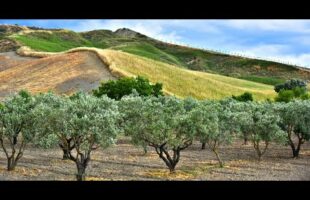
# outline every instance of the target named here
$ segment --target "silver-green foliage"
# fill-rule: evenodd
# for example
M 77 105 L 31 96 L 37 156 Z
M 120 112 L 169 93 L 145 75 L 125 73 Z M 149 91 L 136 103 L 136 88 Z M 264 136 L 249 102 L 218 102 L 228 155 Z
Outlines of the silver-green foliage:
M 37 137 L 42 139 L 40 144 L 47 147 L 61 140 L 65 142 L 66 138 L 71 138 L 73 143 L 74 148 L 69 153 L 70 159 L 76 163 L 78 171 L 77 179 L 82 181 L 85 177 L 84 173 L 90 159 L 91 152 L 95 149 L 99 147 L 105 148 L 112 144 L 114 144 L 119 130 L 118 126 L 119 114 L 117 105 L 115 101 L 105 96 L 98 98 L 92 96 L 84 93 L 78 93 L 72 98 L 61 98 L 51 94 L 48 94 L 42 98 L 44 99 L 42 104 L 37 107 L 37 114 L 42 118 L 41 131 L 40 133 L 45 137 Z
M 240 113 L 239 122 L 242 131 L 247 133 L 251 142 L 252 142 L 258 156 L 259 160 L 261 160 L 261 158 L 265 153 L 268 147 L 271 142 L 276 142 L 282 144 L 285 142 L 285 135 L 279 126 L 280 117 L 273 103 L 269 103 L 263 102 L 264 103 L 254 102 L 248 102 L 243 104 L 239 104 L 239 110 L 245 111 Z
M 275 104 L 281 118 L 280 126 L 282 130 L 286 132 L 287 140 L 288 144 L 292 147 L 293 157 L 298 157 L 300 149 L 302 144 L 310 139 L 310 100 L 296 100 L 288 103 L 279 103 Z
M 9 170 L 13 170 L 17 164 L 18 160 L 22 157 L 27 143 L 33 140 L 38 126 L 37 120 L 37 116 L 34 114 L 33 110 L 36 104 L 35 98 L 25 91 L 21 91 L 19 94 L 9 98 L 5 100 L 1 109 L 0 110 L 0 144 L 7 158 L 8 162 L 7 169 Z
M 235 114 L 231 108 L 234 102 L 235 101 L 224 101 L 220 102 L 212 101 L 201 101 L 196 108 L 189 112 L 189 116 L 188 118 L 191 123 L 188 129 L 194 131 L 197 137 L 203 144 L 207 143 L 211 151 L 215 153 L 221 167 L 223 167 L 223 162 L 220 157 L 219 152 L 219 147 L 223 144 L 230 144 L 233 138 L 233 134 L 238 127 L 235 122 Z
M 123 124 L 125 133 L 131 136 L 133 140 L 140 141 L 154 148 L 159 156 L 165 163 L 172 173 L 174 172 L 176 164 L 179 162 L 180 155 L 180 151 L 191 145 L 194 135 L 192 131 L 188 131 L 188 126 L 186 123 L 187 117 L 187 113 L 184 105 L 184 101 L 173 97 L 166 97 L 162 96 L 157 98 L 155 97 L 146 97 L 128 96 L 121 99 L 121 109 L 124 114 L 125 119 Z

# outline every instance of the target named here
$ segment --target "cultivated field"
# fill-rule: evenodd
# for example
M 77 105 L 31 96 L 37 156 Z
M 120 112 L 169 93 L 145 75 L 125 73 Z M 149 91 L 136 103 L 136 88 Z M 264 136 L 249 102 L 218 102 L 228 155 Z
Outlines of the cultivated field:
M 300 153 L 300 158 L 296 159 L 291 158 L 291 148 L 275 145 L 271 145 L 262 161 L 258 162 L 252 145 L 242 145 L 242 141 L 237 141 L 233 145 L 223 146 L 220 150 L 223 159 L 226 163 L 224 168 L 220 168 L 216 159 L 213 153 L 207 149 L 203 150 L 200 149 L 200 143 L 196 142 L 187 149 L 181 152 L 180 162 L 177 166 L 176 174 L 170 175 L 164 163 L 158 156 L 153 149 L 149 148 L 149 152 L 144 156 L 142 148 L 138 148 L 131 145 L 128 139 L 121 139 L 116 145 L 104 150 L 100 149 L 93 152 L 91 160 L 87 169 L 87 180 L 310 180 L 310 144 L 305 142 Z M 73 161 L 62 160 L 62 153 L 60 148 L 56 148 L 51 150 L 42 150 L 32 147 L 26 149 L 23 157 L 19 162 L 15 170 L 10 172 L 6 171 L 6 158 L 1 148 L 0 153 L 0 180 L 69 180 L 75 181 L 76 166 Z
M 12 52 L 8 53 L 0 54 L 0 80 L 0 99 L 22 89 L 26 89 L 32 93 L 45 92 L 49 90 L 55 91 L 57 93 L 61 93 L 69 94 L 78 90 L 89 91 L 97 87 L 101 81 L 111 80 L 115 78 L 101 60 L 99 60 L 95 54 L 91 52 L 77 52 L 59 55 L 43 58 L 29 59 L 29 57 L 23 57 L 16 55 Z

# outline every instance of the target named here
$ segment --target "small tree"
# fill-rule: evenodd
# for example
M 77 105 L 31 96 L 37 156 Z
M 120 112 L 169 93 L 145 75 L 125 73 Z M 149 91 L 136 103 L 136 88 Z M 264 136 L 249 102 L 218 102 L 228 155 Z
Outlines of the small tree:
M 104 148 L 110 146 L 108 145 L 113 144 L 118 132 L 118 124 L 119 114 L 116 103 L 112 100 L 105 96 L 100 98 L 96 98 L 82 93 L 77 93 L 73 99 L 66 99 L 62 108 L 56 109 L 52 109 L 47 106 L 42 105 L 41 109 L 47 109 L 53 113 L 47 116 L 46 122 L 44 125 L 46 131 L 42 131 L 41 133 L 48 133 L 57 136 L 58 140 L 62 140 L 64 138 L 71 138 L 74 148 L 69 153 L 69 159 L 75 162 L 77 169 L 77 173 L 76 177 L 78 181 L 85 180 L 85 171 L 91 158 L 91 152 L 99 147 L 98 145 Z M 54 123 L 57 118 L 53 117 L 58 115 L 62 117 L 63 124 L 58 122 Z M 46 112 L 38 112 L 41 113 L 48 113 Z
M 305 81 L 298 79 L 293 79 L 289 80 L 282 84 L 279 84 L 275 85 L 274 90 L 278 93 L 282 90 L 292 90 L 297 87 L 301 88 L 306 90 L 307 86 L 307 83 Z
M 218 129 L 219 128 L 218 124 L 219 122 L 218 115 L 217 111 L 216 104 L 212 105 L 205 105 L 201 102 L 198 106 L 189 113 L 189 121 L 192 122 L 192 129 L 202 144 L 202 149 L 205 149 L 205 145 L 208 144 L 209 148 L 214 152 L 219 162 L 221 167 L 223 166 L 223 163 L 218 154 L 217 150 L 218 145 L 214 141 L 220 138 L 218 133 L 220 133 Z
M 111 98 L 118 100 L 120 100 L 123 96 L 131 94 L 133 90 L 136 90 L 139 95 L 144 96 L 148 96 L 152 95 L 157 97 L 163 95 L 162 90 L 162 85 L 161 83 L 157 83 L 153 85 L 149 83 L 149 79 L 139 76 L 135 78 L 122 78 L 115 81 L 111 80 L 105 83 L 101 83 L 101 85 L 97 90 L 93 90 L 93 94 L 97 97 L 101 97 L 102 95 L 106 95 Z
M 233 105 L 232 112 L 234 112 L 237 116 L 238 114 L 236 124 L 238 124 L 238 132 L 240 136 L 244 141 L 243 145 L 247 145 L 249 140 L 250 134 L 248 127 L 248 121 L 244 122 L 241 120 L 246 120 L 246 118 L 242 118 L 242 116 L 246 116 L 250 113 L 252 112 L 252 106 L 251 102 L 235 102 Z
M 233 134 L 238 127 L 236 124 L 236 117 L 232 110 L 232 105 L 235 101 L 226 100 L 222 100 L 224 101 L 216 102 L 208 101 L 204 101 L 189 114 L 193 123 L 191 128 L 195 131 L 201 141 L 203 141 L 208 144 L 209 149 L 214 153 L 221 167 L 223 167 L 224 163 L 221 158 L 219 150 L 220 146 L 224 144 L 228 144 L 232 142 Z
M 249 133 L 249 138 L 253 144 L 255 150 L 258 156 L 259 161 L 265 153 L 271 141 L 282 143 L 285 139 L 285 135 L 278 125 L 280 118 L 275 111 L 273 104 L 267 103 L 258 103 L 254 102 L 249 104 L 251 109 L 250 112 L 244 113 L 240 118 L 239 122 L 243 129 Z
M 138 112 L 138 110 L 143 106 L 144 100 L 143 98 L 139 98 L 139 94 L 134 90 L 133 94 L 123 97 L 121 101 L 117 103 L 119 108 L 120 113 L 123 113 L 121 125 L 123 131 L 125 136 L 131 136 L 131 143 L 136 146 L 141 146 L 143 149 L 145 155 L 147 152 L 147 148 L 148 144 L 147 142 L 143 140 L 142 135 L 143 130 L 140 126 L 141 124 L 139 120 L 143 118 L 142 112 Z
M 250 102 L 254 100 L 252 93 L 246 92 L 241 95 L 237 96 L 235 96 L 233 94 L 232 98 L 238 101 L 245 102 L 249 102 L 250 100 Z M 248 143 L 248 133 L 244 130 L 241 132 L 243 133 L 244 145 L 247 145 Z M 240 128 L 242 128 L 241 126 Z
M 65 133 L 66 131 L 65 126 L 66 128 L 66 122 L 65 118 L 68 117 L 66 107 L 67 99 L 53 94 L 52 91 L 48 93 L 44 93 L 37 95 L 36 100 L 37 98 L 38 105 L 36 108 L 37 115 L 41 115 L 45 117 L 40 118 L 41 124 L 45 124 L 45 126 L 41 126 L 41 133 L 36 137 L 38 137 L 34 142 L 38 145 L 46 148 L 51 147 L 57 145 L 62 149 L 63 153 L 63 159 L 66 160 L 70 159 L 69 152 L 74 149 L 74 145 L 72 139 L 69 135 Z M 54 125 L 52 129 L 50 125 Z M 55 134 L 55 138 L 51 133 Z M 52 140 L 57 138 L 58 140 Z M 52 139 L 49 138 L 52 137 Z
M 302 144 L 310 139 L 310 101 L 305 101 L 297 100 L 287 104 L 283 103 L 281 103 L 277 104 L 278 110 L 280 114 L 281 118 L 280 126 L 287 134 L 287 139 L 288 143 L 292 149 L 293 157 L 296 158 L 299 156 L 300 149 Z
M 123 113 L 128 116 L 131 114 L 132 118 L 127 118 L 125 122 L 125 129 L 134 139 L 141 140 L 153 148 L 169 169 L 171 174 L 175 172 L 175 168 L 180 158 L 180 152 L 190 146 L 194 137 L 193 131 L 188 131 L 188 126 L 184 124 L 186 117 L 186 110 L 185 112 L 183 101 L 173 97 L 166 97 L 162 96 L 157 98 L 155 97 L 126 97 L 121 100 L 122 104 L 132 105 L 136 104 L 129 113 Z
M 26 148 L 26 144 L 33 140 L 37 126 L 36 117 L 31 110 L 35 107 L 35 101 L 33 97 L 29 93 L 25 91 L 21 91 L 18 95 L 16 95 L 11 98 L 5 100 L 4 104 L 0 110 L 0 144 L 7 158 L 7 170 L 9 171 L 14 170 L 18 162 L 22 157 Z

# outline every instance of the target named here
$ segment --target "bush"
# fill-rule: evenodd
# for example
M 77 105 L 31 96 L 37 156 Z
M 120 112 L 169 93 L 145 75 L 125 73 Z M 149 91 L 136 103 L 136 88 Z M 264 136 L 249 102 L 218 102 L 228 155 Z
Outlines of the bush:
M 286 103 L 291 101 L 294 97 L 294 92 L 291 90 L 283 90 L 283 89 L 277 94 L 279 95 L 275 97 L 275 101 L 278 102 L 286 102 Z
M 275 97 L 275 101 L 278 102 L 287 102 L 285 103 L 292 101 L 294 99 L 301 99 L 305 100 L 310 98 L 310 96 L 307 92 L 306 88 L 298 87 L 296 87 L 290 90 L 281 89 L 278 94 L 279 95 Z
M 244 92 L 246 93 L 241 94 L 243 95 L 235 96 L 233 94 L 232 98 L 238 101 L 246 102 L 248 101 L 252 101 L 254 100 L 253 97 L 252 93 L 248 92 Z
M 151 84 L 150 83 L 148 79 L 140 76 L 136 77 L 138 78 L 122 78 L 118 80 L 114 81 L 115 80 L 111 80 L 105 83 L 101 83 L 101 85 L 97 90 L 93 90 L 93 94 L 97 97 L 100 97 L 105 94 L 109 97 L 113 99 L 120 100 L 123 96 L 131 94 L 133 90 L 136 90 L 139 95 L 144 96 L 148 96 L 152 95 L 157 97 L 163 95 L 162 90 L 162 85 L 161 83 L 157 83 L 153 85 Z

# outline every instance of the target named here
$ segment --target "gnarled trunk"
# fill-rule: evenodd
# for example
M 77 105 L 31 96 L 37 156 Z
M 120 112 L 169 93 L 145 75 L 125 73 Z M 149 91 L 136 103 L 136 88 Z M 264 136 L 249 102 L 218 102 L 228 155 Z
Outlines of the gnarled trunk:
M 179 161 L 180 157 L 180 152 L 185 149 L 192 144 L 192 140 L 186 140 L 183 145 L 176 147 L 175 147 L 172 149 L 173 155 L 171 156 L 166 146 L 167 143 L 164 143 L 160 145 L 157 145 L 148 141 L 145 142 L 149 142 L 149 145 L 155 148 L 156 152 L 159 156 L 165 163 L 166 165 L 169 169 L 170 173 L 175 173 L 175 168 Z
M 15 156 L 12 156 L 8 158 L 7 161 L 7 170 L 9 171 L 13 171 L 15 168 L 17 164 L 17 162 L 15 158 L 13 157 Z
M 157 151 L 160 158 L 164 161 L 166 165 L 169 169 L 170 173 L 175 173 L 175 168 L 176 166 L 179 161 L 180 155 L 180 151 L 179 149 L 175 149 L 173 150 L 173 154 L 172 158 L 169 154 L 168 150 L 167 150 L 164 148 L 159 148 L 159 149 L 155 151 Z
M 261 150 L 260 143 L 259 141 L 253 141 L 254 147 L 258 156 L 258 160 L 261 161 L 262 159 L 262 157 L 265 153 L 268 147 L 269 143 L 268 141 L 265 141 L 265 147 L 262 149 Z
M 76 177 L 77 181 L 84 181 L 85 179 L 85 172 L 87 165 L 87 164 L 85 165 L 84 163 L 76 162 L 77 170 L 77 172 Z
M 298 140 L 297 147 L 294 143 L 292 137 L 291 139 L 292 134 L 290 132 L 288 135 L 289 144 L 292 150 L 293 156 L 293 158 L 297 158 L 299 157 L 299 153 L 301 148 L 301 146 L 303 143 L 304 142 L 302 137 L 297 134 L 296 134 L 298 138 Z
M 72 151 L 75 146 L 74 144 L 71 144 L 72 138 L 67 139 L 66 137 L 65 141 L 63 141 L 59 142 L 59 147 L 62 149 L 63 153 L 63 160 L 67 160 L 70 159 L 70 151 Z
M 247 139 L 245 136 L 243 145 L 247 145 L 248 143 L 248 137 Z
M 206 142 L 202 142 L 201 150 L 202 148 L 202 150 L 206 148 Z
M 63 160 L 67 160 L 70 159 L 69 152 L 70 151 L 65 148 L 62 148 L 63 152 Z
M 96 147 L 94 147 L 94 140 L 90 143 L 88 149 L 84 151 L 80 151 L 81 139 L 82 141 L 81 137 L 76 137 L 78 138 L 73 138 L 73 141 L 74 143 L 72 148 L 75 148 L 76 152 L 76 156 L 72 155 L 72 150 L 69 151 L 69 156 L 70 160 L 74 161 L 76 165 L 77 169 L 77 172 L 76 177 L 77 181 L 84 181 L 85 179 L 85 172 L 87 167 L 90 160 L 90 155 L 92 150 L 96 149 Z
M 16 153 L 16 149 L 14 149 L 18 147 L 16 147 L 17 141 L 17 137 L 13 137 L 12 139 L 9 139 L 11 148 L 11 152 L 10 156 L 9 153 L 6 148 L 4 144 L 4 143 L 3 139 L 0 139 L 0 145 L 2 148 L 7 158 L 7 170 L 9 171 L 13 171 L 15 168 L 19 160 L 23 155 L 24 150 L 26 145 L 25 141 L 23 139 L 18 150 L 17 155 Z

